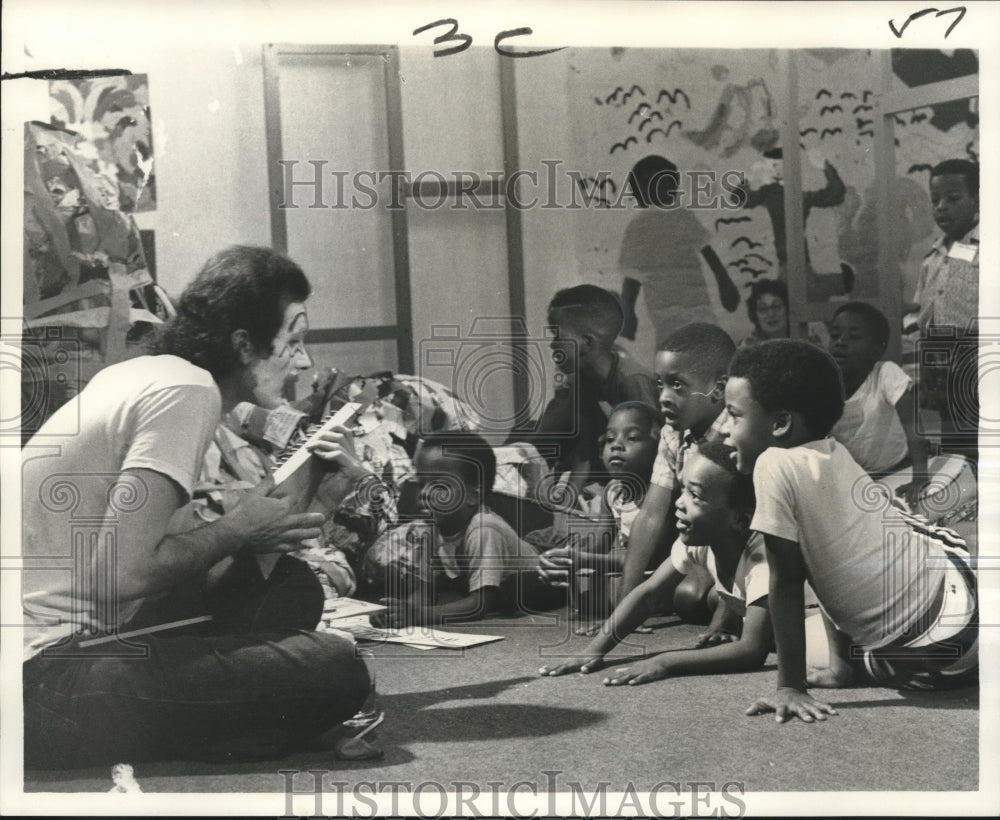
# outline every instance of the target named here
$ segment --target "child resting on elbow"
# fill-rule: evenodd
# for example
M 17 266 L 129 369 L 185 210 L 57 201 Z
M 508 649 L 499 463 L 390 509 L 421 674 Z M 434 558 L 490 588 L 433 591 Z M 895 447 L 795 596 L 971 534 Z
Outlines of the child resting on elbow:
M 394 627 L 421 624 L 431 625 L 454 621 L 482 618 L 489 613 L 516 605 L 520 596 L 532 597 L 533 587 L 542 588 L 536 573 L 537 551 L 486 505 L 486 498 L 493 486 L 496 473 L 496 458 L 489 444 L 476 433 L 440 432 L 422 437 L 415 454 L 414 465 L 420 492 L 421 504 L 433 523 L 426 573 L 431 583 L 403 599 L 387 599 L 388 612 L 372 617 L 373 625 Z
M 639 626 L 654 610 L 656 602 L 673 591 L 695 565 L 704 568 L 713 578 L 719 602 L 707 631 L 698 637 L 696 648 L 666 652 L 619 669 L 604 680 L 605 685 L 640 684 L 672 676 L 747 671 L 762 668 L 770 650 L 772 636 L 768 608 L 768 572 L 762 537 L 750 533 L 749 522 L 754 503 L 751 483 L 737 473 L 732 458 L 734 450 L 718 440 L 700 443 L 685 461 L 682 474 L 683 489 L 675 508 L 679 537 L 669 558 L 646 580 L 625 597 L 580 656 L 540 669 L 542 675 L 560 675 L 579 670 L 587 674 L 603 665 L 605 655 Z

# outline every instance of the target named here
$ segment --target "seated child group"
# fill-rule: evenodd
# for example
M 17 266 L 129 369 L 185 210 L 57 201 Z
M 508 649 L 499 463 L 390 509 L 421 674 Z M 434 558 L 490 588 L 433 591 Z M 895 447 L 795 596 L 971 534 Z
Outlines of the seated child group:
M 548 678 L 600 671 L 594 685 L 639 685 L 679 676 L 760 671 L 775 652 L 778 671 L 753 678 L 744 702 L 731 704 L 734 714 L 773 714 L 776 720 L 822 721 L 837 713 L 815 690 L 858 685 L 930 690 L 978 685 L 978 616 L 974 549 L 926 505 L 948 440 L 932 443 L 917 423 L 922 411 L 917 377 L 886 358 L 893 329 L 905 324 L 863 301 L 832 302 L 823 345 L 779 335 L 736 342 L 718 325 L 696 321 L 671 329 L 648 364 L 636 361 L 615 343 L 626 317 L 616 293 L 584 283 L 555 292 L 547 311 L 553 367 L 563 375 L 540 416 L 502 441 L 487 439 L 458 407 L 462 398 L 442 389 L 428 415 L 403 375 L 343 383 L 335 371 L 295 407 L 317 418 L 334 395 L 371 403 L 368 411 L 309 447 L 331 471 L 315 493 L 326 518 L 311 523 L 299 553 L 325 586 L 325 597 L 360 597 L 385 607 L 370 618 L 373 628 L 443 627 L 498 615 L 562 613 L 571 635 L 561 654 L 541 666 L 527 654 L 524 667 Z M 250 486 L 265 479 L 276 451 L 273 427 L 246 409 L 224 416 L 193 492 L 202 521 L 225 520 L 229 502 L 222 471 Z M 940 219 L 944 234 L 940 260 L 928 259 L 918 295 L 922 334 L 945 310 L 948 246 L 975 233 L 975 222 Z M 636 631 L 647 633 L 645 656 L 621 666 L 606 658 Z M 664 615 L 702 626 L 701 634 L 685 642 L 653 628 Z M 978 202 L 978 183 L 946 168 L 931 177 L 964 187 L 961 197 Z M 974 473 L 979 453 L 966 446 L 954 458 Z M 305 371 L 311 363 L 300 342 L 289 346 Z M 264 572 L 290 574 L 289 555 Z M 400 421 L 406 400 L 409 417 L 424 416 L 409 429 Z M 372 473 L 371 447 L 385 450 Z M 488 663 L 489 645 L 474 650 Z M 376 533 L 357 522 L 380 522 Z M 363 420 L 377 420 L 378 436 Z

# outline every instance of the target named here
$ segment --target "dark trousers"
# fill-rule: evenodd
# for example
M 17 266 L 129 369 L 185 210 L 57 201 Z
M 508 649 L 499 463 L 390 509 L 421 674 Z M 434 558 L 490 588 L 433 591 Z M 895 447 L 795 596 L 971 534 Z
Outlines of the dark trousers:
M 79 647 L 79 637 L 56 653 L 41 653 L 23 664 L 25 763 L 26 768 L 62 768 L 156 759 L 272 759 L 352 716 L 370 692 L 367 669 L 350 643 L 332 635 L 312 632 L 322 614 L 323 590 L 306 564 L 286 554 L 265 582 L 251 557 L 239 558 L 211 594 L 198 589 L 146 605 L 122 631 L 210 612 L 215 620 L 182 630 L 175 630 L 89 647 Z

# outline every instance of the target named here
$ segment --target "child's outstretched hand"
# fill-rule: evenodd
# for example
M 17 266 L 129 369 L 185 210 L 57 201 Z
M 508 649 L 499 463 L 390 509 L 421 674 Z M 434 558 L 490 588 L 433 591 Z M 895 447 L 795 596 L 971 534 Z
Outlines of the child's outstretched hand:
M 805 722 L 810 723 L 816 720 L 822 721 L 826 719 L 826 715 L 837 715 L 836 710 L 828 704 L 816 700 L 807 693 L 791 687 L 779 687 L 772 697 L 757 700 L 747 709 L 745 714 L 749 716 L 774 712 L 778 723 L 783 723 L 792 717 L 798 717 Z
M 612 686 L 625 685 L 639 685 L 668 677 L 668 668 L 659 658 L 648 658 L 632 665 L 616 669 L 613 674 L 603 680 L 604 685 Z
M 559 676 L 578 671 L 585 674 L 600 668 L 603 662 L 603 656 L 599 655 L 582 655 L 567 660 L 558 664 L 552 664 L 544 666 L 539 669 L 539 674 L 543 676 Z

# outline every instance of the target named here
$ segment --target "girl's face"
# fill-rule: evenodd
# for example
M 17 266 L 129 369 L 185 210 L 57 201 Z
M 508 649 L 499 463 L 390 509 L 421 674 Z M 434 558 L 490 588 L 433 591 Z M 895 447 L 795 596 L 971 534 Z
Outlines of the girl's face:
M 771 294 L 765 294 L 758 297 L 756 310 L 758 327 L 763 335 L 769 339 L 774 338 L 788 338 L 788 317 L 787 306 L 781 297 Z
M 846 381 L 863 380 L 883 355 L 885 346 L 876 342 L 867 323 L 859 316 L 847 310 L 837 315 L 831 323 L 830 332 L 829 352 L 840 367 Z
M 622 409 L 612 414 L 603 437 L 602 459 L 608 472 L 616 476 L 629 475 L 635 476 L 645 484 L 649 481 L 657 452 L 659 430 L 651 428 L 650 424 L 639 411 L 632 409 Z

